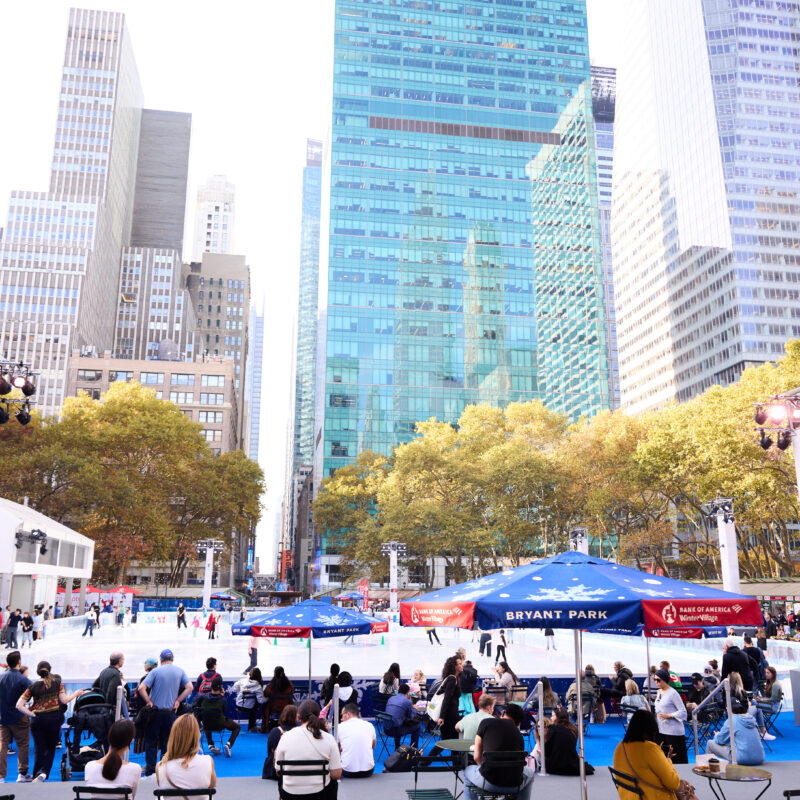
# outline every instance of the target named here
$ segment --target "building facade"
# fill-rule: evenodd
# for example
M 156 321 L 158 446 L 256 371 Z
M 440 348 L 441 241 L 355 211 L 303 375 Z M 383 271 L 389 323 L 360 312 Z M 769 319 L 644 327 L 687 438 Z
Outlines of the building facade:
M 251 460 L 258 462 L 260 434 L 260 422 L 264 333 L 264 317 L 263 310 L 259 311 L 253 306 L 250 313 L 248 334 L 249 338 L 246 373 L 247 434 L 246 453 Z
M 214 175 L 198 190 L 196 203 L 192 257 L 193 261 L 200 262 L 204 252 L 214 253 L 228 254 L 233 253 L 235 216 L 235 185 L 229 181 L 225 175 Z
M 612 231 L 622 408 L 635 413 L 691 398 L 712 385 L 734 382 L 747 366 L 779 358 L 787 339 L 800 335 L 800 287 L 800 95 L 796 77 L 800 67 L 800 8 L 796 2 L 727 3 L 722 0 L 657 1 L 635 5 L 626 17 L 625 50 L 619 67 Z

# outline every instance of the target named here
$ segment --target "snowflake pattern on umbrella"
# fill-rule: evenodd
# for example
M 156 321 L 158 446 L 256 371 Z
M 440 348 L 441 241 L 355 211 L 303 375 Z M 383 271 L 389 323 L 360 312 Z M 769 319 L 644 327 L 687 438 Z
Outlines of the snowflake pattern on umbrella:
M 542 588 L 535 594 L 529 594 L 527 599 L 534 601 L 554 601 L 559 602 L 590 601 L 599 599 L 612 592 L 612 589 L 591 589 L 583 584 L 579 584 L 568 589 L 546 588 Z
M 345 614 L 332 612 L 330 613 L 321 613 L 317 615 L 317 620 L 324 625 L 332 627 L 340 626 L 353 625 L 354 623 L 353 618 Z

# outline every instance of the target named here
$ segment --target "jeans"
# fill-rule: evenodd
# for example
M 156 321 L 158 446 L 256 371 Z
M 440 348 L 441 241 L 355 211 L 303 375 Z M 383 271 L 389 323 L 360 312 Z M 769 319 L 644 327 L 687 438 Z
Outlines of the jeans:
M 491 656 L 491 634 L 482 633 L 479 644 L 479 655 L 485 655 L 490 658 Z
M 399 748 L 403 736 L 411 734 L 411 746 L 416 748 L 418 744 L 420 732 L 420 723 L 415 720 L 405 720 L 401 726 L 395 727 L 385 731 L 386 734 L 394 738 L 395 748 Z
M 179 630 L 182 624 L 184 628 L 187 628 L 187 625 L 185 615 L 181 616 L 177 616 L 177 626 Z
M 171 729 L 176 717 L 175 713 L 170 709 L 159 709 L 145 730 L 145 742 L 146 764 L 144 775 L 154 774 L 159 750 L 162 754 L 166 752 Z
M 24 647 L 26 643 L 31 648 L 33 639 L 32 633 L 31 629 L 27 631 L 23 629 L 21 632 L 21 640 L 20 647 Z
M 15 627 L 7 627 L 6 644 L 6 649 L 18 649 L 18 629 L 15 625 Z
M 55 754 L 55 749 L 60 737 L 61 723 L 61 713 L 56 711 L 36 715 L 31 724 L 31 733 L 34 744 L 34 760 L 33 773 L 34 777 L 43 774 L 49 776 Z
M 473 790 L 474 787 L 483 788 L 488 790 L 505 791 L 513 792 L 517 786 L 503 786 L 497 785 L 485 780 L 478 765 L 467 766 L 463 774 L 464 792 L 466 800 L 476 800 L 476 796 Z M 526 766 L 523 770 L 522 782 L 517 795 L 518 800 L 530 800 L 534 778 L 534 772 Z
M 90 636 L 93 636 L 94 620 L 87 619 L 85 623 L 85 627 L 82 636 L 86 636 L 87 632 L 88 632 Z
M 250 661 L 249 665 L 244 672 L 248 673 L 257 666 L 258 656 L 258 649 L 252 648 L 249 653 L 249 657 Z
M 204 728 L 206 739 L 209 745 L 213 746 L 213 741 L 212 734 L 219 731 L 227 730 L 231 732 L 227 743 L 232 747 L 238 737 L 241 727 L 237 722 L 226 718 L 218 727 L 210 726 L 204 723 Z
M 22 775 L 28 775 L 29 760 L 30 720 L 24 715 L 19 722 L 7 725 L 0 725 L 0 778 L 5 779 L 7 772 L 7 758 L 9 745 L 12 739 L 16 743 L 18 755 L 18 772 Z
M 441 645 L 441 643 L 438 637 L 437 631 L 434 629 L 430 629 L 427 633 L 429 639 L 429 643 L 433 645 L 433 639 L 435 638 L 437 643 Z
M 498 644 L 496 648 L 496 652 L 495 663 L 497 663 L 501 660 L 505 661 L 507 657 L 506 654 L 506 649 L 504 645 Z M 500 655 L 502 650 L 502 656 Z
M 712 739 L 706 743 L 706 754 L 717 756 L 724 758 L 730 763 L 732 755 L 730 746 L 721 745 L 717 743 Z
M 755 702 L 751 703 L 748 711 L 748 715 L 755 718 L 757 726 L 762 731 L 765 727 L 765 723 L 763 713 Z

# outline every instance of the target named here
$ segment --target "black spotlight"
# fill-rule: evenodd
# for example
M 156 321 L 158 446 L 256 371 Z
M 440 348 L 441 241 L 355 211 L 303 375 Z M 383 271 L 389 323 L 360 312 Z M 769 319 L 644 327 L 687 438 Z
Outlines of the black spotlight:
M 46 544 L 42 544 L 39 551 L 41 555 L 46 555 L 47 551 L 47 547 Z
M 768 450 L 773 444 L 773 440 L 767 435 L 763 429 L 761 429 L 760 434 L 760 439 L 759 444 L 764 450 Z
M 8 422 L 10 418 L 10 416 L 8 412 L 7 407 L 5 408 L 0 407 L 0 424 L 4 424 Z
M 32 383 L 30 379 L 28 378 L 21 387 L 22 394 L 27 397 L 32 396 L 36 391 L 36 386 Z
M 780 432 L 777 438 L 776 446 L 779 450 L 783 451 L 788 448 L 792 441 L 792 435 L 790 430 L 786 430 Z
M 16 414 L 16 418 L 21 425 L 26 425 L 31 421 L 31 416 L 27 407 L 23 406 Z
M 756 408 L 754 419 L 758 425 L 763 425 L 767 420 L 767 413 L 764 407 L 759 405 Z
M 0 374 L 0 395 L 5 395 L 11 392 L 12 386 L 5 375 Z

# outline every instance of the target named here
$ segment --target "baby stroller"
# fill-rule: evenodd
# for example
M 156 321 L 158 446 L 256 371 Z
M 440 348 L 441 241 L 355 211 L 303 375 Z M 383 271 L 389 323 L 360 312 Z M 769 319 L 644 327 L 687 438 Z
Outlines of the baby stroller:
M 68 728 L 64 733 L 64 754 L 61 761 L 61 781 L 68 781 L 74 772 L 83 773 L 87 763 L 102 757 L 107 751 L 108 734 L 115 718 L 115 706 L 106 703 L 104 694 L 93 689 L 77 698 L 74 704 L 72 716 L 67 719 Z

